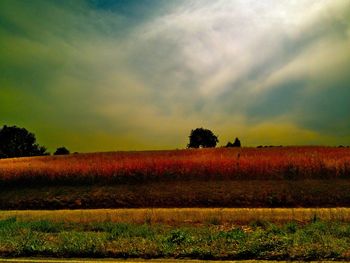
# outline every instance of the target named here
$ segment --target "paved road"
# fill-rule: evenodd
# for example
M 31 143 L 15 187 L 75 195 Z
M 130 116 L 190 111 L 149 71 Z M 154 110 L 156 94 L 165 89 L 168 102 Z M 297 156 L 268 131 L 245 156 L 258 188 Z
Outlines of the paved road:
M 9 262 L 14 263 L 73 263 L 91 263 L 95 262 L 106 263 L 162 263 L 160 262 L 169 263 L 223 263 L 221 262 L 228 263 L 285 263 L 290 263 L 294 261 L 275 261 L 253 260 L 229 261 L 212 261 L 204 260 L 206 261 L 198 260 L 184 260 L 162 259 L 147 260 L 135 259 L 130 260 L 114 259 L 32 259 L 28 258 L 8 259 L 0 259 L 0 263 L 4 262 L 9 263 Z M 322 261 L 322 263 L 337 263 L 337 261 Z M 313 261 L 307 263 L 319 263 L 319 261 Z M 338 263 L 345 263 L 348 261 L 338 261 Z M 297 261 L 300 262 L 302 261 Z
M 95 262 L 104 263 L 162 263 L 160 262 L 169 263 L 216 263 L 220 262 L 222 263 L 222 261 L 212 261 L 190 260 L 174 260 L 162 259 L 146 260 L 134 259 L 130 260 L 116 259 L 0 259 L 0 263 L 55 263 L 91 263 Z M 225 261 L 225 263 L 231 263 L 236 261 Z M 247 262 L 249 261 L 244 261 Z
M 217 263 L 222 261 L 199 260 L 185 260 L 175 259 L 177 260 L 171 259 L 153 259 L 149 260 L 137 259 L 129 259 L 131 260 L 125 259 L 35 259 L 37 258 L 31 259 L 30 258 L 2 259 L 0 257 L 0 263 L 3 262 L 12 263 L 16 262 L 21 263 L 91 263 L 95 262 L 104 263 L 162 263 L 160 262 L 169 263 Z M 245 263 L 251 263 L 257 261 L 223 261 L 226 263 L 232 263 L 236 262 Z M 261 263 L 264 261 L 259 261 Z M 268 262 L 271 263 L 271 261 Z
M 95 262 L 104 263 L 158 263 L 162 262 L 169 263 L 200 263 L 205 262 L 207 263 L 208 261 L 185 260 L 131 260 L 125 260 L 101 259 L 0 259 L 0 262 L 7 263 L 91 263 Z

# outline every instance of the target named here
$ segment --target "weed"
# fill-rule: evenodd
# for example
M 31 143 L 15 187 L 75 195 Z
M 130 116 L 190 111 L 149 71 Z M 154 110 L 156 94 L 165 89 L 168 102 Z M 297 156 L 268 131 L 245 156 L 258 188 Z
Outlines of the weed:
M 284 228 L 287 234 L 292 234 L 296 233 L 296 232 L 298 229 L 298 224 L 294 221 L 293 221 L 286 223 L 284 226 Z
M 173 244 L 178 245 L 186 243 L 190 243 L 191 242 L 191 238 L 189 234 L 185 231 L 180 229 L 178 229 L 170 232 L 168 236 L 167 236 L 165 240 L 169 243 Z

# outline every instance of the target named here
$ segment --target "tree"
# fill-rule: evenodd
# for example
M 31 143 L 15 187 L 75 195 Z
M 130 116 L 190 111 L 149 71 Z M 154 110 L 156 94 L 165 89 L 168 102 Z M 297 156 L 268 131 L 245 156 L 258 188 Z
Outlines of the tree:
M 241 144 L 240 140 L 236 137 L 234 142 L 233 143 L 229 142 L 227 143 L 226 147 L 241 147 Z
M 202 128 L 196 128 L 195 130 L 191 130 L 191 133 L 189 137 L 190 141 L 188 145 L 186 146 L 189 148 L 197 148 L 201 147 L 206 148 L 215 147 L 218 142 L 218 138 L 216 135 L 215 136 L 211 130 Z
M 34 134 L 28 131 L 24 128 L 20 128 L 15 126 L 8 126 L 4 125 L 0 130 L 0 158 L 24 157 L 27 156 L 35 156 L 48 155 L 44 146 L 40 146 L 36 143 L 36 139 Z
M 239 139 L 236 137 L 234 142 L 232 146 L 233 147 L 241 147 L 241 143 Z
M 70 152 L 67 148 L 63 147 L 58 147 L 60 148 L 57 148 L 54 154 L 55 155 L 66 155 L 70 154 Z

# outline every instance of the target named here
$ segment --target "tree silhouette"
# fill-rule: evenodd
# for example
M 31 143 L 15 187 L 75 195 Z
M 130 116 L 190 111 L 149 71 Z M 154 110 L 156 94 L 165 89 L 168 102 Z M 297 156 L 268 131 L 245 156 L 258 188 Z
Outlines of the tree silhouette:
M 233 143 L 229 142 L 227 143 L 226 147 L 241 147 L 241 144 L 240 140 L 236 137 L 234 142 Z
M 201 147 L 206 148 L 215 147 L 218 142 L 218 139 L 216 135 L 214 135 L 212 131 L 208 129 L 200 128 L 196 128 L 195 130 L 191 130 L 191 133 L 189 137 L 190 141 L 188 145 L 186 146 L 189 148 L 197 148 Z
M 63 147 L 58 147 L 60 148 L 57 148 L 54 154 L 55 155 L 66 155 L 70 154 L 70 152 L 67 148 Z
M 239 139 L 236 137 L 234 142 L 232 146 L 233 147 L 241 147 L 241 143 Z
M 36 143 L 36 139 L 34 134 L 29 132 L 24 128 L 20 128 L 15 126 L 8 126 L 4 125 L 0 130 L 0 158 L 8 158 L 17 157 L 34 156 L 47 155 L 46 149 L 44 146 L 40 146 Z

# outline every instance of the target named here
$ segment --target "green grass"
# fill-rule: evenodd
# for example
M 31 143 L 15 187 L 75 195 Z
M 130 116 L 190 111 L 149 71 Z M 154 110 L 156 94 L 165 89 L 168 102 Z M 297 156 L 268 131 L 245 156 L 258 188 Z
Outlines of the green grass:
M 350 259 L 350 223 L 314 221 L 307 224 L 298 224 L 294 222 L 278 225 L 263 221 L 252 222 L 250 225 L 244 226 L 208 224 L 197 226 L 191 226 L 173 227 L 165 225 L 155 225 L 145 224 L 141 225 L 121 223 L 61 223 L 46 221 L 22 222 L 18 221 L 14 218 L 10 218 L 0 221 L 0 257 L 25 257 L 29 256 L 46 257 L 86 257 L 103 258 L 107 257 L 124 258 L 181 258 L 204 259 L 255 259 L 278 260 L 319 260 L 334 259 L 339 260 Z

